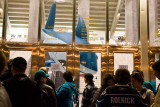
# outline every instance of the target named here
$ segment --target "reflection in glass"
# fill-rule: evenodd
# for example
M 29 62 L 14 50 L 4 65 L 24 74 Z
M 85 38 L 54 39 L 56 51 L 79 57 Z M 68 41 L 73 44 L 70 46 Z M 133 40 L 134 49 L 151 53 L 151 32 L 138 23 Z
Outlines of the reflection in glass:
M 66 59 L 67 55 L 66 52 L 45 52 L 45 67 L 49 68 L 48 69 L 48 74 L 51 76 L 49 77 L 55 84 L 55 89 L 56 89 L 64 83 L 63 78 L 63 73 L 66 72 Z
M 76 19 L 77 21 L 75 43 L 78 44 L 105 44 L 106 42 L 105 34 L 106 20 L 106 0 L 77 0 L 77 8 Z
M 149 14 L 149 30 L 150 42 L 150 46 L 160 46 L 160 22 L 159 24 L 160 19 L 159 21 L 160 15 L 160 10 L 159 12 L 160 6 L 160 0 L 149 0 L 149 6 L 148 4 L 149 8 L 148 6 L 149 10 L 148 8 Z
M 87 52 L 80 52 L 80 76 L 79 85 L 80 101 L 81 103 L 82 94 L 86 84 L 85 84 L 83 76 L 86 74 L 84 73 L 90 73 L 94 75 L 94 80 L 93 78 L 95 86 L 100 87 L 101 85 L 101 53 Z
M 14 0 L 8 0 L 8 10 L 7 25 L 6 40 L 10 42 L 28 42 L 28 32 L 29 16 L 29 4 L 30 0 L 24 0 L 26 1 L 18 0 L 20 1 Z
M 130 75 L 134 69 L 134 54 L 132 53 L 114 53 L 114 74 L 115 72 L 118 68 L 124 68 L 129 70 L 130 71 Z
M 109 0 L 108 4 L 109 6 L 108 14 L 109 26 L 109 44 L 112 45 L 126 45 L 137 46 L 138 44 L 138 0 Z
M 17 51 L 13 50 L 11 51 L 10 52 L 9 59 L 15 58 L 18 57 L 23 57 L 27 62 L 27 67 L 25 73 L 26 75 L 30 77 L 31 75 L 30 76 L 31 67 L 31 63 L 32 51 L 19 51 L 15 50 Z
M 49 0 L 51 1 L 46 0 L 44 3 L 43 8 L 44 6 L 44 10 L 42 10 L 42 27 L 41 38 L 41 42 L 46 43 L 63 44 L 72 44 L 72 29 L 73 11 L 73 0 Z

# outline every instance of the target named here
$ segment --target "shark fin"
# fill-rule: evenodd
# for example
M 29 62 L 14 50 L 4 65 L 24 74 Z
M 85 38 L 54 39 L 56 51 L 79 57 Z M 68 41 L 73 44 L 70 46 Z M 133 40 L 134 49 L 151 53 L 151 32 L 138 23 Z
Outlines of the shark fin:
M 50 9 L 50 11 L 47 22 L 45 26 L 45 29 L 52 30 L 54 29 L 55 20 L 56 8 L 56 1 L 54 1 Z
M 76 31 L 76 35 L 80 37 L 82 39 L 88 40 L 87 39 L 87 29 L 84 21 L 82 17 L 79 15 L 78 23 L 77 26 Z

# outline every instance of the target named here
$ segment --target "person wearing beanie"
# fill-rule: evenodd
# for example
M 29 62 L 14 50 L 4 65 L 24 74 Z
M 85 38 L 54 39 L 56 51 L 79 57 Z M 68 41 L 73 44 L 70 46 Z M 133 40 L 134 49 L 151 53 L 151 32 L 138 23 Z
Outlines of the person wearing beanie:
M 35 73 L 35 80 L 37 83 L 37 84 L 41 91 L 41 103 L 42 107 L 57 107 L 57 105 L 56 96 L 54 91 L 51 86 L 50 86 L 46 84 L 47 78 L 48 77 L 50 76 L 43 71 L 44 70 L 40 70 L 36 72 Z
M 83 92 L 82 103 L 81 107 L 91 107 L 92 101 L 93 96 L 94 94 L 98 88 L 94 85 L 94 81 L 93 80 L 94 76 L 90 73 L 86 73 L 84 77 L 84 80 L 87 85 L 86 84 L 85 88 Z

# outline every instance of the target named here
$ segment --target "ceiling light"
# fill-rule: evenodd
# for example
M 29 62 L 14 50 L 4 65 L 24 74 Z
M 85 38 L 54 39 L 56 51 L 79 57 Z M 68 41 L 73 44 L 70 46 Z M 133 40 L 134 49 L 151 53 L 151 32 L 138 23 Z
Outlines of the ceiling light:
M 65 2 L 65 0 L 56 0 L 56 2 Z

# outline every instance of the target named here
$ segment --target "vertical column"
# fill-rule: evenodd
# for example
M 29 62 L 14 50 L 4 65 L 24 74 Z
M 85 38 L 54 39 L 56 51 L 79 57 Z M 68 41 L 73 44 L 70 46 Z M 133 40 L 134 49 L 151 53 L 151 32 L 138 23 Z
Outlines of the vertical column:
M 138 19 L 137 17 L 138 15 L 137 12 L 138 14 L 137 9 L 137 0 L 125 0 L 125 19 L 126 35 L 126 42 L 128 45 L 137 46 L 138 44 Z
M 41 18 L 42 16 L 41 28 L 45 28 L 45 19 L 46 21 L 45 16 L 45 9 L 44 0 L 40 0 L 41 2 Z
M 157 20 L 158 22 L 157 13 L 157 0 L 149 0 L 149 28 L 150 42 L 150 46 L 157 46 L 155 45 L 160 46 L 160 42 L 158 42 L 158 36 L 157 38 L 158 34 L 158 25 Z
M 30 4 L 29 15 L 29 22 L 28 37 L 28 42 L 34 43 L 38 41 L 38 29 L 39 15 L 39 4 L 40 0 L 30 0 Z
M 149 63 L 148 54 L 148 45 L 149 47 L 148 40 L 148 25 L 147 21 L 148 23 L 147 18 L 148 18 L 147 11 L 147 0 L 140 0 L 140 34 L 141 50 L 141 69 L 144 73 L 144 80 L 149 80 L 149 66 L 148 61 Z
M 90 0 L 78 0 L 78 14 L 82 16 L 85 22 L 85 23 L 87 30 L 87 38 L 89 35 L 89 29 L 88 31 L 89 27 L 89 16 L 90 10 L 89 12 L 90 8 Z

